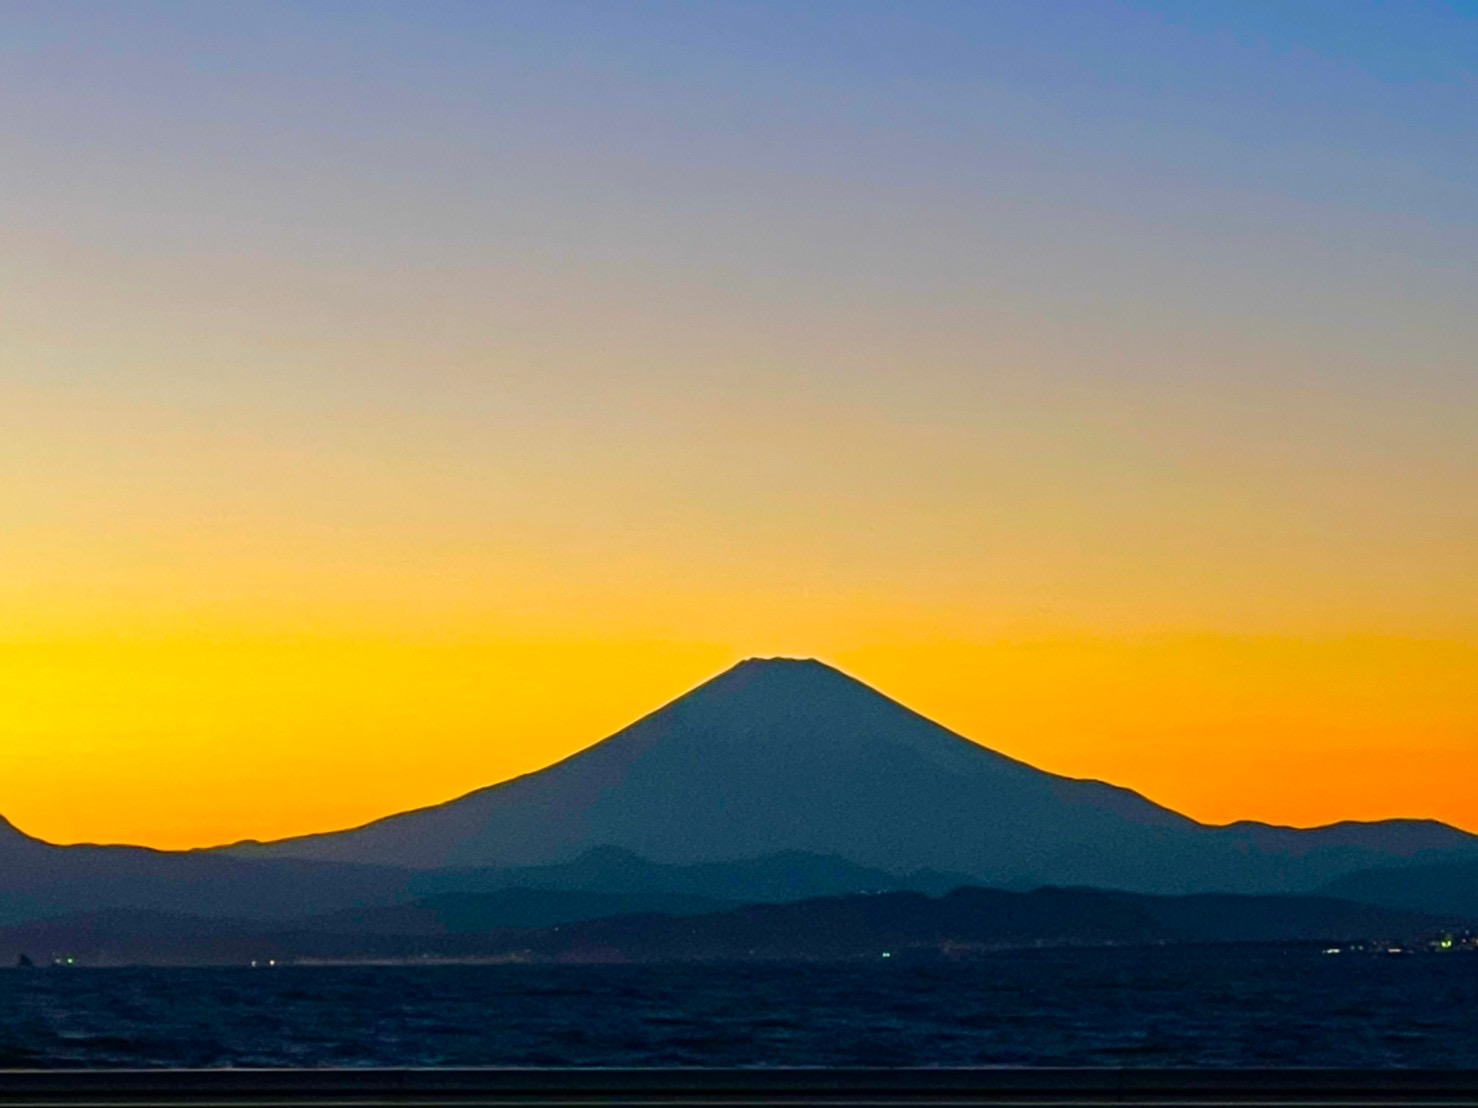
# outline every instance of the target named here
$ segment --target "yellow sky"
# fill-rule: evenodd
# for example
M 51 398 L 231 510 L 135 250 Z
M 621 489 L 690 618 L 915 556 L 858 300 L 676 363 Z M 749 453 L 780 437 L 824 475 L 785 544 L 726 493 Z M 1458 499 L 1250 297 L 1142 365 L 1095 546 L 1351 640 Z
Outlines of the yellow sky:
M 0 771 L 0 810 L 26 830 L 57 841 L 126 841 L 180 847 L 346 826 L 538 768 L 603 736 L 728 664 L 736 655 L 726 646 L 621 641 L 389 642 L 299 639 L 220 641 L 185 639 L 13 645 L 0 648 L 0 694 L 7 705 Z M 978 741 L 1058 772 L 1114 780 L 1207 821 L 1250 817 L 1309 825 L 1339 819 L 1423 814 L 1478 829 L 1471 783 L 1474 771 L 1473 647 L 1400 639 L 1300 640 L 1204 637 L 1131 641 L 1055 638 L 988 643 L 928 642 L 840 651 L 832 661 Z
M 403 403 L 373 402 L 349 379 L 309 391 L 290 375 L 231 380 L 228 396 L 192 394 L 189 365 L 132 363 L 110 379 L 0 382 L 0 550 L 0 812 L 43 838 L 191 846 L 339 827 L 451 796 L 544 765 L 609 733 L 743 656 L 819 655 L 978 741 L 1057 772 L 1110 779 L 1207 821 L 1254 818 L 1308 825 L 1342 818 L 1435 817 L 1478 829 L 1470 788 L 1478 750 L 1471 508 L 1478 498 L 1463 443 L 1431 401 L 1269 397 L 1231 380 L 1128 397 L 1040 366 L 1034 375 L 1004 363 L 988 389 L 921 367 L 913 397 L 876 380 L 837 402 L 763 367 L 653 384 L 639 370 L 591 395 L 505 373 L 490 350 L 484 362 L 442 352 L 421 375 L 428 390 Z M 69 337 L 23 347 L 34 365 L 55 364 Z M 158 336 L 118 342 L 121 350 L 169 348 Z
M 768 654 L 819 655 L 972 738 L 1048 769 L 1121 783 L 1199 818 L 1313 824 L 1343 818 L 1430 816 L 1478 829 L 1471 789 L 1478 752 L 1471 505 L 1478 501 L 1463 446 L 1427 398 L 1386 405 L 1283 396 L 1279 405 L 1233 381 L 1133 396 L 1004 364 L 988 390 L 940 376 L 917 396 L 826 398 L 763 367 L 653 385 L 634 367 L 622 385 L 576 394 L 444 353 L 424 373 L 428 392 L 394 406 L 343 380 L 315 395 L 287 374 L 220 396 L 191 394 L 188 365 L 133 364 L 113 379 L 0 384 L 0 536 L 0 812 L 41 837 L 190 846 L 340 827 L 457 794 L 543 765 L 599 739 L 741 657 Z M 54 364 L 68 337 L 25 347 L 34 364 Z M 137 336 L 119 349 L 169 347 Z
M 1065 24 L 1038 5 L 832 6 L 824 17 L 760 4 L 653 13 L 536 5 L 386 5 L 353 20 L 298 8 L 32 6 L 0 39 L 0 812 L 39 836 L 184 846 L 332 828 L 460 794 L 586 746 L 742 657 L 821 656 L 970 737 L 1054 771 L 1107 778 L 1206 820 L 1438 817 L 1478 830 L 1478 486 L 1475 184 L 1466 39 L 1441 12 L 1380 11 L 1360 34 L 1233 8 Z

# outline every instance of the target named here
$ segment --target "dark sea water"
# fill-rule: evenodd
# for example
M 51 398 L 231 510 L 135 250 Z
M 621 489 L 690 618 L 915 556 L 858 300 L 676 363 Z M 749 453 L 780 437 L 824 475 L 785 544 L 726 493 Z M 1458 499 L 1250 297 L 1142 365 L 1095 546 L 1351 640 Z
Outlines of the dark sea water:
M 1286 1067 L 1478 1067 L 1478 955 L 1325 955 L 1309 949 L 1195 949 L 1008 952 L 965 964 L 890 962 L 845 965 L 575 966 L 280 967 L 273 969 L 61 969 L 0 971 L 0 1067 L 281 1066 L 937 1066 L 978 1065 Z

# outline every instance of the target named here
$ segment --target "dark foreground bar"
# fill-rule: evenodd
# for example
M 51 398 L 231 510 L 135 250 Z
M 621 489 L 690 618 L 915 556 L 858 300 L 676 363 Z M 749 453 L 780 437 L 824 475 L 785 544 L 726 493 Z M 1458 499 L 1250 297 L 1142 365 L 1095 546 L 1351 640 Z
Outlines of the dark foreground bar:
M 257 1105 L 339 1108 L 448 1105 L 511 1108 L 634 1106 L 828 1106 L 996 1106 L 1099 1105 L 1478 1106 L 1478 1071 L 1189 1070 L 1055 1070 L 986 1068 L 934 1070 L 337 1070 L 67 1071 L 0 1072 L 0 1108 L 138 1108 L 142 1106 L 246 1108 Z

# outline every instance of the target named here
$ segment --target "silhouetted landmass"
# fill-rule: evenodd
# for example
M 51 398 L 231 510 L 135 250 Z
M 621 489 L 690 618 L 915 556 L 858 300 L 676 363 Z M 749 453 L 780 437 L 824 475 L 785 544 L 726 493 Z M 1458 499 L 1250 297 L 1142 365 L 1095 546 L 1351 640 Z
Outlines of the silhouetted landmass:
M 0 926 L 84 913 L 153 913 L 229 921 L 252 934 L 335 914 L 369 922 L 384 908 L 415 914 L 445 895 L 520 893 L 482 902 L 447 900 L 435 912 L 460 902 L 486 929 L 563 922 L 637 909 L 679 913 L 725 903 L 783 902 L 849 893 L 943 893 L 968 884 L 1020 889 L 1049 885 L 1116 888 L 1140 892 L 1308 893 L 1327 887 L 1345 897 L 1397 908 L 1472 913 L 1478 838 L 1429 820 L 1346 824 L 1305 831 L 1247 822 L 1216 828 L 1194 822 L 1122 788 L 1048 774 L 963 739 L 837 671 L 815 662 L 755 660 L 741 664 L 612 737 L 555 766 L 442 805 L 335 834 L 209 851 L 169 852 L 122 846 L 56 846 L 28 837 L 0 818 Z
M 168 852 L 128 846 L 55 846 L 24 835 L 5 820 L 0 820 L 0 924 L 82 911 L 113 909 L 183 911 L 204 916 L 237 917 L 284 920 L 358 905 L 391 904 L 407 900 L 406 884 L 415 875 L 395 868 L 336 864 L 288 859 L 252 863 L 211 852 Z
M 1337 942 L 1425 936 L 1461 925 L 1460 921 L 1343 902 L 1327 898 L 1218 895 L 1161 897 L 1080 889 L 1044 888 L 1027 893 L 965 887 L 940 898 L 904 893 L 819 899 L 785 905 L 758 905 L 691 919 L 625 917 L 591 922 L 530 937 L 529 948 L 536 956 L 564 959 L 655 961 L 702 959 L 856 958 L 929 954 L 962 957 L 975 950 L 1048 945 L 1140 945 L 1160 943 Z
M 792 901 L 805 898 L 852 893 L 909 890 L 937 895 L 977 881 L 968 875 L 945 873 L 927 869 L 899 875 L 849 862 L 843 858 L 790 851 L 750 859 L 682 865 L 654 863 L 620 847 L 596 847 L 570 862 L 545 866 L 440 870 L 417 873 L 409 879 L 410 889 L 421 894 L 446 891 L 483 892 L 512 888 L 614 893 L 668 893 L 748 903 Z
M 7 824 L 0 827 L 0 926 L 82 912 L 122 910 L 189 914 L 200 918 L 283 921 L 330 913 L 366 913 L 444 895 L 517 891 L 517 895 L 485 901 L 485 912 L 496 902 L 505 905 L 508 918 L 485 926 L 531 926 L 638 910 L 685 911 L 684 901 L 702 909 L 726 904 L 793 900 L 845 893 L 909 889 L 937 893 L 971 882 L 969 877 L 925 871 L 900 877 L 837 859 L 792 852 L 763 858 L 691 866 L 659 865 L 617 848 L 600 848 L 568 863 L 550 866 L 430 871 L 284 859 L 243 860 L 208 852 L 174 853 L 115 846 L 56 847 L 27 837 Z
M 1394 908 L 1441 914 L 1454 914 L 1478 917 L 1478 862 L 1458 862 L 1443 864 L 1365 870 L 1337 879 L 1324 887 L 1328 895 Z
M 705 863 L 794 851 L 837 857 L 892 874 L 936 869 L 997 886 L 1084 885 L 1173 893 L 1201 891 L 1304 892 L 1350 872 L 1382 865 L 1478 858 L 1478 838 L 1430 820 L 1353 823 L 1306 831 L 1251 823 L 1204 826 L 1120 787 L 1046 773 L 961 738 L 833 668 L 814 661 L 751 660 L 735 667 L 599 744 L 542 771 L 478 791 L 449 804 L 391 817 L 347 832 L 230 848 L 233 857 L 301 858 L 422 868 L 543 865 L 571 860 L 593 847 L 615 846 L 665 864 Z
M 1360 942 L 1419 939 L 1468 925 L 1468 921 L 1357 904 L 1332 898 L 1217 895 L 1162 897 L 1094 890 L 1045 888 L 1026 893 L 963 887 L 939 898 L 908 891 L 821 898 L 786 904 L 753 905 L 698 915 L 647 912 L 552 926 L 483 928 L 523 911 L 527 918 L 560 913 L 559 895 L 541 889 L 517 908 L 520 892 L 456 894 L 356 916 L 335 915 L 286 925 L 264 921 L 225 921 L 165 913 L 121 911 L 90 913 L 0 930 L 0 950 L 26 950 L 80 963 L 262 963 L 307 960 L 495 959 L 562 962 L 652 962 L 761 959 L 829 960 L 882 957 L 968 957 L 973 953 L 1016 947 L 1271 942 Z
M 490 893 L 445 893 L 395 906 L 338 912 L 299 922 L 300 930 L 337 934 L 423 936 L 484 934 L 498 930 L 540 928 L 621 915 L 662 914 L 681 917 L 704 914 L 736 906 L 732 901 L 675 893 L 653 892 L 610 893 L 566 890 L 510 888 Z

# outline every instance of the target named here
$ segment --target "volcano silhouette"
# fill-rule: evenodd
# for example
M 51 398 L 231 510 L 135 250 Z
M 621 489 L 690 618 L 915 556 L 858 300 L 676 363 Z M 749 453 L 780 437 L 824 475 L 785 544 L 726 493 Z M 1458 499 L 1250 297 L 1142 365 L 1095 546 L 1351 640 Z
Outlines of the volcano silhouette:
M 1345 825 L 1304 832 L 1252 823 L 1210 828 L 1116 786 L 1049 774 L 956 735 L 836 669 L 813 660 L 751 659 L 732 668 L 598 744 L 543 770 L 475 792 L 444 805 L 401 814 L 350 831 L 228 848 L 237 856 L 299 858 L 420 868 L 531 865 L 566 861 L 596 847 L 618 847 L 660 863 L 691 863 L 753 858 L 788 850 L 831 855 L 898 874 L 923 869 L 949 870 L 997 884 L 1082 884 L 1161 892 L 1208 890 L 1285 891 L 1307 888 L 1365 865 L 1474 851 L 1478 838 L 1426 820 Z

